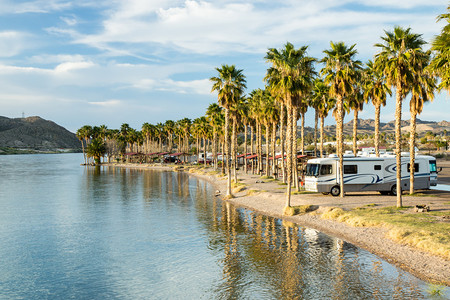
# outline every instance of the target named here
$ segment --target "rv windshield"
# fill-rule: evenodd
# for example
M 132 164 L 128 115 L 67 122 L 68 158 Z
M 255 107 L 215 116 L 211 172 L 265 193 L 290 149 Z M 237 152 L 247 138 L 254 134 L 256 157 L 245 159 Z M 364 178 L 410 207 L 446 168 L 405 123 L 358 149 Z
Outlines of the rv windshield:
M 430 168 L 430 172 L 437 172 L 436 161 L 437 160 L 430 160 L 429 162 Z
M 319 172 L 319 169 L 320 165 L 318 164 L 310 164 L 308 163 L 306 167 L 306 176 L 318 176 Z

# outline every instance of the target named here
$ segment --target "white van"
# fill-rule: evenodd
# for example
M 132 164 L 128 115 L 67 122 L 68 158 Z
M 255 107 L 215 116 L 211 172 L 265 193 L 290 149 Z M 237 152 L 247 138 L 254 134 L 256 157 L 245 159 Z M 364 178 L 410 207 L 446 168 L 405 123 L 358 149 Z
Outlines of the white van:
M 382 194 L 396 194 L 396 160 L 395 156 L 389 155 L 382 157 L 350 157 L 344 156 L 344 192 L 373 191 L 378 191 Z M 335 155 L 334 157 L 311 159 L 307 162 L 305 178 L 305 189 L 309 191 L 320 192 L 327 194 L 331 193 L 334 197 L 340 194 L 339 158 Z M 415 189 L 430 189 L 430 159 L 422 156 L 417 156 L 415 160 Z M 401 182 L 402 186 L 402 190 L 408 190 L 410 182 L 409 169 L 410 162 L 408 157 L 402 157 L 402 178 Z

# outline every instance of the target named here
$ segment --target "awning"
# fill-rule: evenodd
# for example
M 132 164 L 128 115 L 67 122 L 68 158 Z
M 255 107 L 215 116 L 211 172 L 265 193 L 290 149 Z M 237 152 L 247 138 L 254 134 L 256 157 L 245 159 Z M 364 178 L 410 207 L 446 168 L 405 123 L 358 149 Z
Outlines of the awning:
M 125 153 L 125 155 L 130 156 L 138 155 L 140 153 L 135 152 L 131 152 L 129 153 Z
M 166 155 L 171 153 L 169 152 L 162 152 L 157 155 Z
M 253 159 L 257 157 L 259 155 L 255 154 L 253 155 L 247 156 L 246 159 Z
M 153 155 L 157 155 L 158 153 L 159 152 L 155 152 L 153 153 L 145 154 L 149 156 Z
M 175 153 L 169 155 L 175 157 L 178 156 L 185 155 L 187 154 L 180 152 L 182 153 Z
M 241 158 L 247 155 L 251 155 L 253 153 L 249 153 L 245 154 L 241 154 L 237 156 L 237 158 Z

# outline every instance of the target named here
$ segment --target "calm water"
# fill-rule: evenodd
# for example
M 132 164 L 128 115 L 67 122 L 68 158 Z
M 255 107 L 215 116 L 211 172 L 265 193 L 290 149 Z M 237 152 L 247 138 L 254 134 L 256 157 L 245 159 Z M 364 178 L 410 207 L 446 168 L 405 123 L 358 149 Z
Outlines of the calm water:
M 428 284 L 400 270 L 377 257 L 346 242 L 310 229 L 283 224 L 281 220 L 262 216 L 247 210 L 239 209 L 215 199 L 213 188 L 205 182 L 180 173 L 132 170 L 113 168 L 80 167 L 82 156 L 78 154 L 0 156 L 0 299 L 305 299 L 419 299 L 428 297 Z

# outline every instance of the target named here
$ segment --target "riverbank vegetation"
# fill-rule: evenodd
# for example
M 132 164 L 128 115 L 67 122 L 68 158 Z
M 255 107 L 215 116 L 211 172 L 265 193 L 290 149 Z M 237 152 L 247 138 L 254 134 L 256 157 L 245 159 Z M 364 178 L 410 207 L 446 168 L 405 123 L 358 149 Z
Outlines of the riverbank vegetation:
M 389 146 L 395 151 L 397 159 L 397 207 L 403 207 L 400 179 L 401 171 L 400 157 L 403 146 L 410 151 L 410 167 L 414 168 L 415 146 L 419 145 L 416 138 L 416 116 L 422 112 L 424 103 L 431 101 L 438 90 L 450 90 L 449 52 L 450 41 L 448 37 L 450 29 L 447 24 L 431 43 L 431 49 L 425 49 L 426 40 L 409 28 L 395 27 L 385 32 L 374 46 L 377 51 L 372 59 L 364 64 L 357 59 L 357 47 L 340 42 L 331 42 L 329 48 L 323 51 L 323 58 L 310 57 L 307 45 L 297 48 L 289 42 L 279 48 L 269 48 L 264 58 L 270 66 L 264 76 L 265 88 L 252 90 L 245 95 L 246 83 L 245 72 L 234 65 L 225 64 L 215 69 L 215 76 L 211 76 L 211 92 L 217 93 L 217 102 L 208 107 L 204 116 L 191 120 L 186 118 L 176 121 L 170 120 L 158 124 L 143 123 L 141 130 L 134 129 L 124 122 L 120 129 L 111 130 L 103 126 L 98 127 L 84 126 L 76 132 L 85 152 L 96 140 L 96 147 L 102 149 L 108 160 L 128 161 L 132 155 L 137 155 L 137 161 L 144 162 L 160 160 L 163 155 L 176 151 L 178 155 L 196 154 L 197 163 L 212 164 L 215 170 L 227 175 L 227 197 L 233 197 L 231 181 L 237 182 L 238 151 L 242 153 L 243 165 L 246 173 L 249 166 L 262 176 L 278 175 L 286 185 L 286 208 L 291 206 L 290 199 L 293 189 L 299 190 L 299 154 L 305 155 L 307 145 L 312 147 L 311 155 L 323 157 L 325 150 L 324 118 L 331 113 L 336 120 L 335 144 L 326 152 L 337 152 L 341 167 L 345 150 L 343 125 L 344 115 L 353 111 L 352 151 L 356 156 L 358 141 L 358 115 L 365 103 L 372 102 L 376 109 L 374 135 L 366 141 L 374 146 L 376 155 L 380 155 L 380 147 L 386 140 L 386 134 L 379 132 L 380 112 L 387 100 L 387 95 L 395 95 L 396 108 L 394 145 Z M 315 110 L 315 127 L 312 142 L 308 145 L 304 132 L 305 114 L 308 109 Z M 401 109 L 404 99 L 409 99 L 411 115 L 409 135 L 401 134 Z M 447 132 L 438 144 L 446 148 L 448 144 Z M 441 14 L 437 19 L 450 22 L 450 14 Z M 340 196 L 345 196 L 345 187 L 341 178 Z M 411 178 L 410 193 L 414 193 L 414 182 Z M 84 159 L 96 156 L 88 151 Z M 256 159 L 254 165 L 247 160 L 252 156 Z M 211 161 L 206 157 L 209 150 L 212 154 Z M 420 142 L 427 143 L 433 139 L 430 137 Z M 300 119 L 301 123 L 299 135 L 297 124 Z M 277 152 L 281 153 L 279 161 L 276 156 Z
M 381 208 L 361 207 L 349 211 L 345 211 L 340 208 L 330 208 L 320 216 L 325 219 L 330 219 L 345 223 L 351 226 L 360 227 L 367 227 L 374 226 L 386 228 L 388 231 L 386 236 L 391 239 L 402 244 L 406 244 L 432 254 L 441 256 L 450 260 L 450 246 L 449 223 L 441 220 L 448 216 L 448 212 L 409 213 L 410 207 L 385 207 Z

